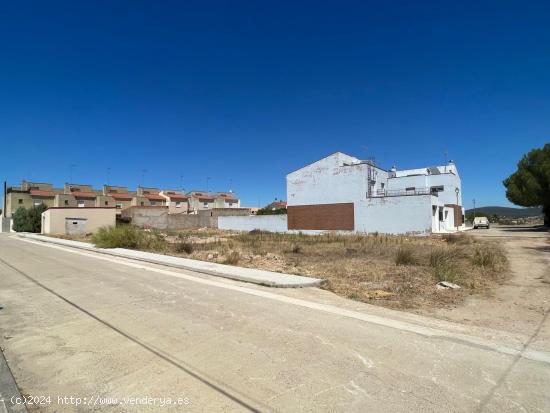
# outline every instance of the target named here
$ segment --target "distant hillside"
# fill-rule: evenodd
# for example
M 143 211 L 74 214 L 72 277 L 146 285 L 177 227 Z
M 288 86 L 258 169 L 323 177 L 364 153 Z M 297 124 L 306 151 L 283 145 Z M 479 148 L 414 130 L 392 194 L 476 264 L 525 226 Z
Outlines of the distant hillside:
M 476 208 L 476 214 L 478 217 L 480 213 L 484 214 L 487 216 L 497 215 L 499 216 L 511 218 L 521 218 L 538 216 L 542 215 L 542 209 L 538 207 L 524 208 L 501 207 L 499 206 L 487 206 L 485 207 L 480 207 Z M 466 214 L 473 214 L 473 209 L 468 209 L 470 210 L 466 210 Z

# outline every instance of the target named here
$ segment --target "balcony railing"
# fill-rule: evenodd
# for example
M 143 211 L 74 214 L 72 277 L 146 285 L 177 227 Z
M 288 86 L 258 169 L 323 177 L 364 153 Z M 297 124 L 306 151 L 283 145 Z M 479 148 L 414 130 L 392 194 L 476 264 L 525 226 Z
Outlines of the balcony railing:
M 386 197 L 407 196 L 430 195 L 438 196 L 438 192 L 428 187 L 424 188 L 404 189 L 391 190 L 381 189 L 378 189 L 372 197 Z

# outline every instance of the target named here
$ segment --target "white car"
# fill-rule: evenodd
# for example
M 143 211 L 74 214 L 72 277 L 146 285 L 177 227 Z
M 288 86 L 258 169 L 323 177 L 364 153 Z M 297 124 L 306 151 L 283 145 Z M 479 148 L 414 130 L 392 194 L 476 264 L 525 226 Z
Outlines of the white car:
M 487 217 L 475 217 L 473 223 L 473 228 L 475 229 L 480 228 L 484 228 L 488 229 L 490 228 L 490 224 L 489 221 Z

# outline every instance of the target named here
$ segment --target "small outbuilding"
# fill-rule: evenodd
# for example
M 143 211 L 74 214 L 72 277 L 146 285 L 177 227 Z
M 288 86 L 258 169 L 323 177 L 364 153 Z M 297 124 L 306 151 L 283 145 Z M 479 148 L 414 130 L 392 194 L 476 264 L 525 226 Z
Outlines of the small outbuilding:
M 83 235 L 96 232 L 100 227 L 116 226 L 116 207 L 51 207 L 42 213 L 42 234 L 63 235 Z

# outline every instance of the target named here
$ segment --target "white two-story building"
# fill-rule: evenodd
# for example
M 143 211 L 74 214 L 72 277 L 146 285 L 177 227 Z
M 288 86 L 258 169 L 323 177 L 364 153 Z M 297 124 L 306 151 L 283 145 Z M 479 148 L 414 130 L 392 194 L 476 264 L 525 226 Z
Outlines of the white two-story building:
M 340 152 L 337 152 L 287 175 L 288 230 L 323 231 L 330 230 L 372 233 L 374 232 L 400 234 L 406 233 L 423 234 L 457 231 L 464 228 L 464 212 L 461 199 L 461 183 L 457 168 L 451 160 L 448 165 L 406 170 L 384 170 L 370 161 L 364 161 Z

